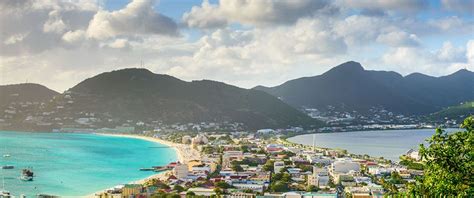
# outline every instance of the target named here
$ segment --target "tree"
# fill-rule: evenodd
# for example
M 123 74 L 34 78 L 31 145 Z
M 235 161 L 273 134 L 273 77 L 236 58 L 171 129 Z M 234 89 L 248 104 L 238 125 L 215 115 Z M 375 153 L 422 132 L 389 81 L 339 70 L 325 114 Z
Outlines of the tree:
M 267 160 L 267 161 L 263 166 L 263 170 L 266 171 L 272 171 L 273 173 L 274 169 L 274 162 L 271 160 Z
M 306 191 L 309 192 L 316 192 L 320 190 L 320 188 L 317 188 L 319 187 L 313 185 L 309 185 L 308 187 L 307 185 Z
M 409 186 L 409 193 L 416 196 L 440 197 L 474 197 L 474 118 L 471 116 L 464 120 L 460 127 L 466 130 L 456 132 L 450 134 L 441 129 L 436 129 L 435 134 L 428 140 L 429 146 L 420 145 L 419 152 L 424 163 L 424 176 L 417 179 L 416 183 Z
M 222 189 L 218 188 L 214 188 L 214 190 L 213 191 L 217 194 L 215 195 L 219 196 L 223 193 Z
M 184 191 L 185 190 L 184 187 L 183 187 L 180 185 L 175 185 L 173 188 L 173 190 L 177 191 L 178 193 Z
M 215 186 L 220 188 L 223 189 L 227 189 L 233 186 L 231 186 L 231 185 L 226 182 L 222 181 L 220 181 L 216 183 Z
M 274 192 L 284 192 L 288 191 L 288 187 L 287 183 L 286 183 L 282 181 L 278 181 L 274 183 L 271 186 L 271 190 Z
M 243 171 L 243 168 L 238 164 L 232 164 L 232 167 L 231 167 L 233 171 L 239 172 Z
M 186 193 L 186 197 L 190 198 L 191 197 L 195 197 L 195 193 L 191 191 L 189 191 Z

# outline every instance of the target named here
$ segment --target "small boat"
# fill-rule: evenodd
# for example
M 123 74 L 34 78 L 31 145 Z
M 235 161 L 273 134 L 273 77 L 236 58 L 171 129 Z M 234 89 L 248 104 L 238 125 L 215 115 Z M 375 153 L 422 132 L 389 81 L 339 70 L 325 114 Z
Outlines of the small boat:
M 9 191 L 1 190 L 0 191 L 0 197 L 7 198 L 8 198 L 12 197 Z
M 34 176 L 33 170 L 32 172 L 30 169 L 24 169 L 23 168 L 22 173 L 20 177 L 21 180 L 26 181 L 32 181 Z
M 3 157 L 6 158 L 12 156 L 9 154 L 4 154 Z
M 6 165 L 2 166 L 2 169 L 14 169 L 14 166 L 12 165 Z

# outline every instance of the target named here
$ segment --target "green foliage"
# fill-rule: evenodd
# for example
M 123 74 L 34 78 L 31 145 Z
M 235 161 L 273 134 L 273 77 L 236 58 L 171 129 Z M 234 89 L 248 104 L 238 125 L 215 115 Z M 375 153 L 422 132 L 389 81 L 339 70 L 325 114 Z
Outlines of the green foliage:
M 183 191 L 186 189 L 180 185 L 175 185 L 173 188 L 173 190 L 177 191 L 178 193 Z
M 210 146 L 205 146 L 203 147 L 202 148 L 202 152 L 206 154 L 211 154 L 215 152 L 216 150 L 214 147 Z
M 407 166 L 408 169 L 419 170 L 423 170 L 423 164 L 418 162 L 415 162 L 411 159 L 405 158 L 401 158 L 401 161 L 398 163 L 401 165 Z
M 312 185 L 309 186 L 308 185 L 306 191 L 309 192 L 316 192 L 320 190 L 321 189 L 316 186 Z
M 272 171 L 273 173 L 274 169 L 274 161 L 272 160 L 268 160 L 263 166 L 263 170 L 266 171 Z
M 214 190 L 213 190 L 217 195 L 221 195 L 223 192 L 221 188 L 214 188 Z
M 417 179 L 416 183 L 409 186 L 409 193 L 416 196 L 427 196 L 431 197 L 435 196 L 452 197 L 474 197 L 474 143 L 474 119 L 472 116 L 465 119 L 461 127 L 466 130 L 449 134 L 438 128 L 434 135 L 428 140 L 429 146 L 420 145 L 420 154 L 425 163 L 424 170 L 424 176 Z
M 271 184 L 270 189 L 274 192 L 287 192 L 289 190 L 288 185 L 288 184 L 282 181 L 278 181 Z
M 223 189 L 227 189 L 232 187 L 231 185 L 226 182 L 222 181 L 220 181 L 216 183 L 215 186 L 220 188 Z
M 394 171 L 393 173 L 392 171 L 390 178 L 390 182 L 394 184 L 400 184 L 405 183 L 405 182 L 401 176 L 400 176 L 398 172 Z
M 458 118 L 459 116 L 463 116 L 474 115 L 474 101 L 470 101 L 472 102 L 466 102 L 462 104 L 456 106 L 452 106 L 444 109 L 429 116 L 430 118 L 435 119 L 444 119 L 445 117 L 452 118 Z
M 244 170 L 239 164 L 232 164 L 232 167 L 231 167 L 233 171 L 240 172 Z

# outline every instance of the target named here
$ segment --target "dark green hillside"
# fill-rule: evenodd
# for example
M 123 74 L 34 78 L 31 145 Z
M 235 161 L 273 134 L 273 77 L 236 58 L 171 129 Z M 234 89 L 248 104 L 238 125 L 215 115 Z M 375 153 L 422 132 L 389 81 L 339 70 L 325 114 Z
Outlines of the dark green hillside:
M 0 106 L 8 105 L 12 102 L 44 102 L 48 101 L 55 95 L 60 94 L 42 85 L 30 83 L 23 83 L 25 84 L 2 85 L 0 87 Z
M 467 70 L 462 70 L 447 76 L 437 77 L 433 77 L 417 73 L 409 75 L 405 77 L 395 72 L 377 71 L 370 71 L 366 70 L 357 62 L 350 61 L 335 67 L 319 76 L 306 77 L 288 81 L 279 86 L 271 87 L 258 86 L 253 89 L 265 91 L 281 99 L 287 103 L 297 108 L 304 107 L 317 108 L 323 110 L 329 106 L 331 106 L 348 111 L 355 110 L 363 112 L 374 106 L 381 106 L 392 112 L 407 114 L 424 114 L 436 112 L 448 106 L 458 104 L 464 101 L 469 101 L 474 99 L 474 73 Z
M 309 117 L 270 95 L 261 91 L 244 89 L 218 82 L 206 80 L 188 82 L 166 75 L 155 74 L 145 69 L 125 69 L 120 71 L 107 72 L 85 80 L 66 92 L 73 97 L 74 103 L 62 110 L 62 114 L 72 114 L 76 112 L 93 112 L 110 116 L 112 118 L 139 120 L 147 121 L 160 120 L 166 123 L 207 122 L 238 122 L 243 123 L 248 127 L 254 129 L 270 127 L 305 126 L 303 127 L 319 126 L 320 122 Z

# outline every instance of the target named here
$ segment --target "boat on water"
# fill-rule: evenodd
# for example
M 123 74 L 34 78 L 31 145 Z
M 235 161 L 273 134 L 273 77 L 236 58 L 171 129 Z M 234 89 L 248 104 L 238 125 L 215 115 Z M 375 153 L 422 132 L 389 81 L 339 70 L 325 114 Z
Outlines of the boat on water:
M 12 165 L 6 165 L 2 166 L 2 169 L 14 169 L 14 166 Z
M 9 154 L 4 154 L 3 156 L 4 158 L 11 157 L 11 155 Z
M 32 170 L 30 169 L 24 169 L 23 168 L 22 173 L 20 177 L 21 180 L 26 181 L 32 181 L 34 176 L 34 174 Z
M 4 198 L 8 198 L 12 197 L 9 191 L 1 190 L 0 191 L 0 197 Z

